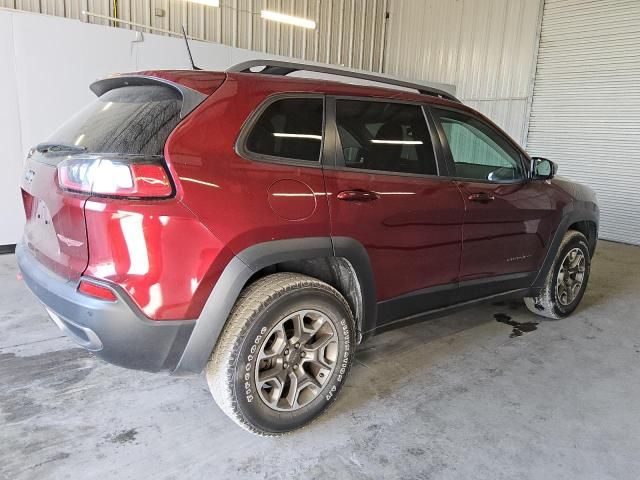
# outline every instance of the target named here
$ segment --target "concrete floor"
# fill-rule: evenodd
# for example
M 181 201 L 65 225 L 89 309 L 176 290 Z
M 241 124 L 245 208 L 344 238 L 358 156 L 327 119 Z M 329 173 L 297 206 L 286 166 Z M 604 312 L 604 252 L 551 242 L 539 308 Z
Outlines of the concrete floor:
M 343 393 L 328 414 L 309 428 L 280 439 L 257 438 L 236 427 L 213 403 L 203 378 L 182 379 L 125 370 L 102 363 L 61 335 L 17 276 L 13 255 L 0 256 L 0 479 L 105 478 L 165 479 L 192 478 L 349 478 L 526 479 L 530 478 L 637 479 L 640 473 L 640 248 L 601 241 L 593 266 L 590 286 L 579 310 L 565 321 L 540 323 L 535 331 L 512 337 L 513 328 L 494 319 L 495 314 L 506 314 L 519 323 L 539 321 L 520 305 L 489 305 L 378 336 L 362 348 Z

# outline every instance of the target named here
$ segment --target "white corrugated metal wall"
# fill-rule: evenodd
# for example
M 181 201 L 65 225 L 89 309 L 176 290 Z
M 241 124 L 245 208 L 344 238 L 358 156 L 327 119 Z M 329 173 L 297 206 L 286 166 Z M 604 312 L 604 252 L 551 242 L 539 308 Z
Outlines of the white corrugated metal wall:
M 598 195 L 601 212 L 600 237 L 640 245 L 640 193 L 637 188 L 640 178 L 640 0 L 604 0 L 585 2 L 578 0 L 547 0 L 545 4 L 530 124 L 528 144 L 532 153 L 547 157 L 559 164 L 559 174 L 594 187 Z
M 394 0 L 389 2 L 390 19 L 387 29 L 387 45 L 385 49 L 385 72 L 405 77 L 453 84 L 457 85 L 457 96 L 465 103 L 479 110 L 500 125 L 518 141 L 524 145 L 526 129 L 527 105 L 531 90 L 541 9 L 541 0 Z
M 388 0 L 220 0 L 220 7 L 212 7 L 184 0 L 80 0 L 0 0 L 0 7 L 11 8 L 60 16 L 106 25 L 110 25 L 147 31 L 148 29 L 103 19 L 99 17 L 82 15 L 82 11 L 108 17 L 115 16 L 119 19 L 155 28 L 154 33 L 172 32 L 180 33 L 183 24 L 189 35 L 199 39 L 221 43 L 226 45 L 290 57 L 366 70 L 381 71 L 386 23 L 385 16 Z M 318 28 L 312 30 L 263 20 L 260 16 L 261 9 L 271 10 L 315 20 Z
M 640 57 L 636 54 L 640 38 L 640 1 L 636 0 L 453 0 L 222 0 L 219 8 L 178 0 L 0 0 L 0 7 L 20 9 L 114 25 L 111 21 L 81 15 L 83 10 L 106 16 L 116 15 L 120 19 L 178 33 L 184 24 L 190 35 L 228 45 L 280 55 L 388 73 L 403 77 L 457 85 L 457 95 L 466 103 L 488 115 L 533 153 L 550 157 L 560 165 L 560 173 L 593 186 L 599 194 L 602 210 L 602 237 L 640 244 L 640 196 L 635 189 L 640 173 L 640 81 Z M 258 14 L 264 8 L 313 19 L 319 24 L 315 31 L 263 21 Z M 541 33 L 534 95 L 531 99 L 538 40 Z M 527 121 L 529 105 L 532 117 Z

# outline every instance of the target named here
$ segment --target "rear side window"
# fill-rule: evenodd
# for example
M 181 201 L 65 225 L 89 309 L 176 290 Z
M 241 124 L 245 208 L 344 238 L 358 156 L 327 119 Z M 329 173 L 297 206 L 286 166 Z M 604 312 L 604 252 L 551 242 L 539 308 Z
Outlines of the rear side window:
M 288 98 L 275 101 L 264 110 L 253 126 L 246 140 L 246 150 L 255 154 L 288 159 L 319 162 L 322 140 L 323 112 L 323 98 Z
M 110 90 L 95 100 L 84 109 L 75 115 L 51 136 L 48 141 L 86 147 L 87 151 L 93 153 L 113 153 L 155 155 L 162 155 L 166 139 L 179 122 L 182 100 L 178 91 L 162 86 L 128 86 Z
M 336 102 L 336 121 L 346 167 L 352 168 L 416 174 L 437 175 L 436 160 L 427 124 L 421 107 L 417 105 L 375 101 L 353 100 L 338 100 Z

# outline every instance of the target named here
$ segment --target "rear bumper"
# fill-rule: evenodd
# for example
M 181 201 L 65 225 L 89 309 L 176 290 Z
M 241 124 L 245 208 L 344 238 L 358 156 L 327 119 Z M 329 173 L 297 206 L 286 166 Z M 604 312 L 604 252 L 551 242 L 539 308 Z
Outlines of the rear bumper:
M 16 257 L 25 282 L 30 289 L 43 304 L 54 322 L 63 332 L 82 347 L 93 352 L 105 361 L 127 368 L 151 371 L 174 370 L 184 350 L 195 324 L 195 320 L 173 321 L 154 321 L 147 318 L 128 300 L 127 296 L 116 287 L 109 285 L 115 292 L 118 299 L 114 302 L 99 300 L 77 292 L 77 282 L 67 280 L 55 274 L 42 265 L 22 243 L 16 246 Z

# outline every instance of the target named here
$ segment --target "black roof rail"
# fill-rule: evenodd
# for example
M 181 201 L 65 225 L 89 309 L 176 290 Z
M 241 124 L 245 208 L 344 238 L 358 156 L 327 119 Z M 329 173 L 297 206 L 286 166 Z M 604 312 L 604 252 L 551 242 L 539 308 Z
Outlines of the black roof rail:
M 461 103 L 453 94 L 444 89 L 454 90 L 456 88 L 450 85 L 442 84 L 416 83 L 392 77 L 384 76 L 356 70 L 336 68 L 322 65 L 290 62 L 277 60 L 258 59 L 260 60 L 252 60 L 233 65 L 226 70 L 227 72 L 248 73 L 254 73 L 285 76 L 293 72 L 302 71 L 314 72 L 360 79 L 368 81 L 397 86 L 416 90 L 420 93 L 426 95 L 434 96 Z M 264 67 L 261 71 L 254 72 L 250 69 L 262 66 Z

